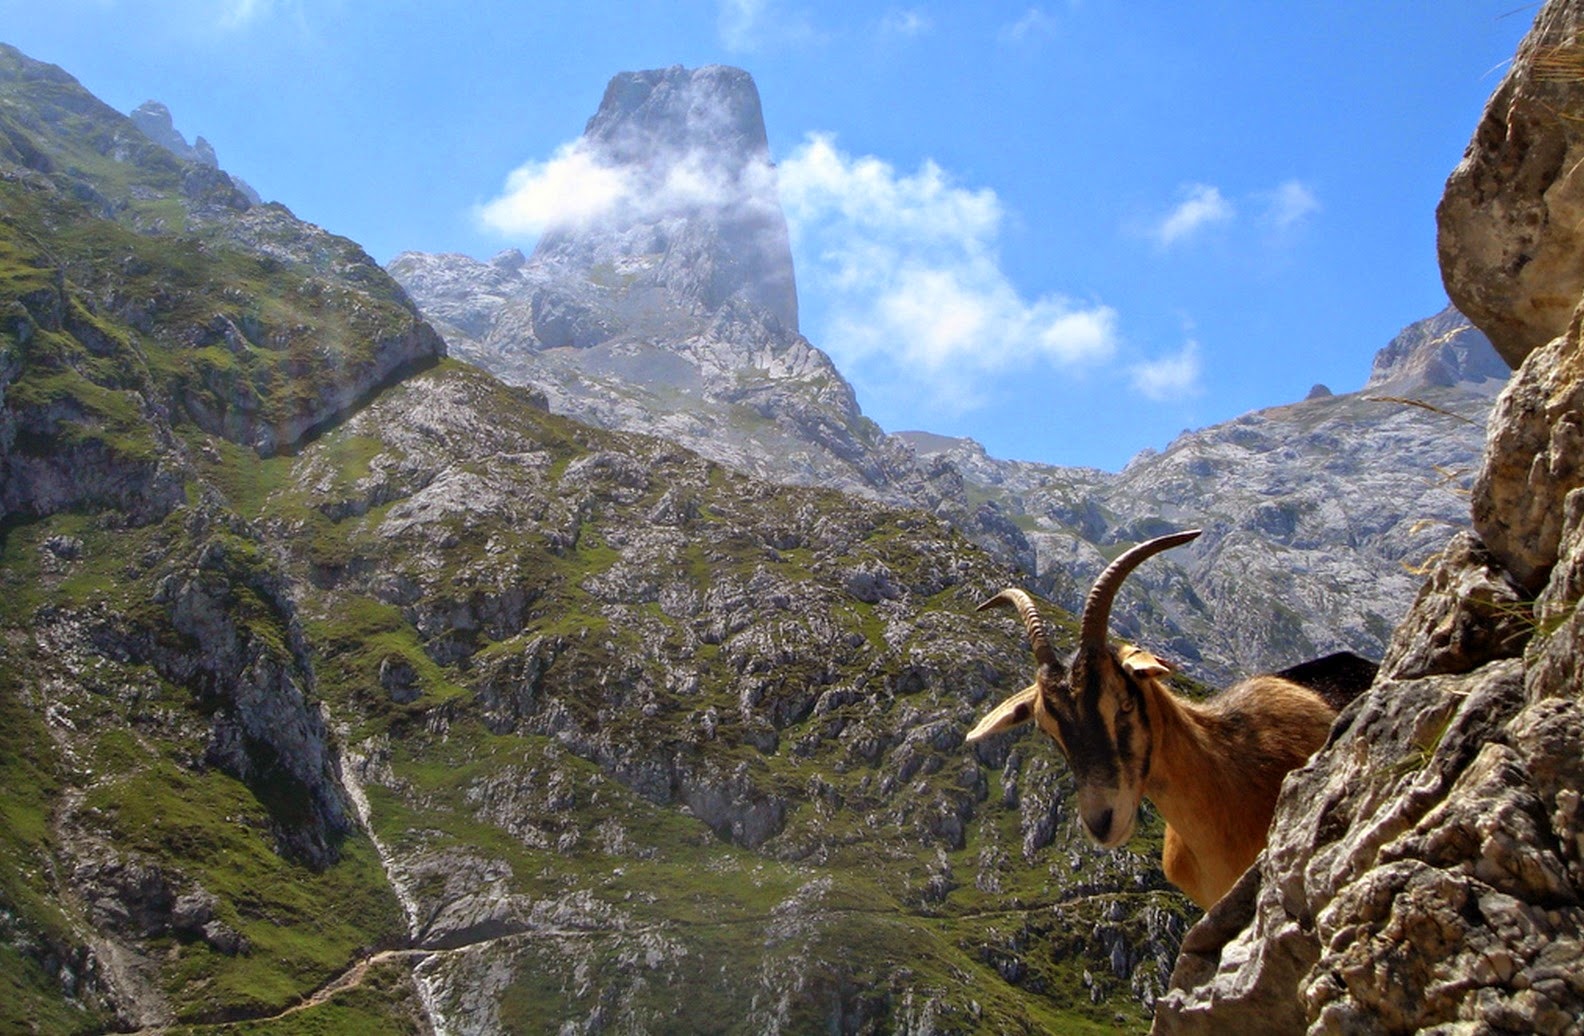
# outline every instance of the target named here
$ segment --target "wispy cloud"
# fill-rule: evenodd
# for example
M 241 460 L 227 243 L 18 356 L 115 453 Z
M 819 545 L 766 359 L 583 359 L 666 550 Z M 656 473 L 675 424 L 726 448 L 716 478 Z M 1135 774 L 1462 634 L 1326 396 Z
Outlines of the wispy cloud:
M 214 27 L 224 31 L 242 31 L 266 25 L 271 28 L 289 27 L 300 33 L 308 32 L 311 20 L 310 13 L 323 14 L 326 8 L 338 9 L 343 0 L 313 0 L 310 11 L 310 0 L 201 0 L 184 6 L 191 6 L 196 13 L 191 16 L 192 23 L 203 24 L 207 19 Z
M 1235 215 L 1234 207 L 1215 186 L 1200 183 L 1188 184 L 1180 190 L 1181 200 L 1154 228 L 1154 237 L 1162 247 L 1170 247 L 1197 234 L 1212 225 L 1231 221 Z
M 496 196 L 475 208 L 474 215 L 481 227 L 518 240 L 531 239 L 553 230 L 584 230 L 599 224 L 613 232 L 642 223 L 703 211 L 748 218 L 749 224 L 779 225 L 774 169 L 766 153 L 721 146 L 744 113 L 730 99 L 731 91 L 703 90 L 686 103 L 686 110 L 670 110 L 653 125 L 638 120 L 605 127 L 595 135 L 560 145 L 548 160 L 530 159 L 511 172 Z M 692 75 L 709 77 L 712 73 L 702 69 Z
M 1214 184 L 1188 183 L 1179 188 L 1177 202 L 1169 211 L 1148 221 L 1143 232 L 1163 249 L 1178 247 L 1204 235 L 1213 227 L 1242 223 L 1264 233 L 1266 246 L 1278 245 L 1323 209 L 1314 189 L 1300 179 L 1289 179 L 1268 190 L 1256 190 L 1240 196 L 1235 201 Z
M 772 44 L 806 43 L 818 37 L 806 11 L 786 8 L 779 0 L 719 0 L 717 27 L 722 45 L 730 52 L 747 53 L 759 51 Z
M 721 41 L 727 49 L 738 52 L 752 50 L 757 46 L 768 0 L 721 0 L 718 24 Z
M 1042 8 L 1037 6 L 1029 8 L 1017 19 L 1002 26 L 996 36 L 1003 44 L 1027 44 L 1054 36 L 1060 28 L 1059 20 Z
M 885 374 L 930 397 L 932 403 L 960 409 L 979 404 L 986 376 L 1029 365 L 1050 364 L 1070 369 L 1111 358 L 1118 346 L 1117 313 L 1106 305 L 1076 301 L 1059 295 L 1023 296 L 1001 267 L 996 247 L 1004 212 L 994 191 L 962 187 L 932 161 L 907 174 L 874 157 L 845 155 L 828 135 L 812 135 L 779 165 L 780 190 L 799 254 L 799 279 L 816 290 L 831 309 L 820 343 L 846 367 Z
M 1128 369 L 1130 382 L 1134 391 L 1148 399 L 1159 402 L 1171 401 L 1198 394 L 1201 389 L 1200 381 L 1202 370 L 1199 344 L 1190 338 L 1177 352 L 1132 364 Z
M 263 13 L 267 12 L 271 5 L 270 0 L 222 0 L 213 6 L 222 27 L 238 27 L 248 24 Z
M 927 12 L 919 8 L 892 8 L 885 13 L 880 22 L 880 30 L 882 34 L 895 37 L 913 38 L 928 34 L 934 27 L 934 21 Z
M 819 326 L 807 329 L 849 377 L 875 391 L 908 398 L 911 410 L 926 406 L 957 413 L 984 404 L 999 377 L 1036 371 L 1085 372 L 1114 358 L 1121 349 L 1118 313 L 1108 305 L 1052 292 L 1031 296 L 1018 289 L 1001 264 L 998 247 L 1005 214 L 995 191 L 963 185 L 932 160 L 906 172 L 876 157 L 846 154 L 829 135 L 812 135 L 775 166 L 760 160 L 725 168 L 715 147 L 679 148 L 643 162 L 618 162 L 584 140 L 561 146 L 549 159 L 526 162 L 508 176 L 500 194 L 475 211 L 481 224 L 499 233 L 526 238 L 549 230 L 657 219 L 693 209 L 782 204 L 797 257 L 799 282 L 807 299 L 818 299 Z
M 1284 182 L 1271 191 L 1261 193 L 1258 197 L 1263 204 L 1262 222 L 1269 228 L 1279 233 L 1288 232 L 1306 221 L 1321 209 L 1320 202 L 1311 188 L 1299 180 L 1293 179 Z
M 582 140 L 560 146 L 549 161 L 529 160 L 509 174 L 500 195 L 476 208 L 475 216 L 486 229 L 512 237 L 533 238 L 549 230 L 583 228 L 599 223 L 648 221 L 697 209 L 753 205 L 775 206 L 774 169 L 766 159 L 728 166 L 717 149 L 701 148 L 659 154 L 654 161 L 641 165 L 611 162 Z
M 502 194 L 479 208 L 477 215 L 484 226 L 506 235 L 536 236 L 555 227 L 587 225 L 611 212 L 634 192 L 627 172 L 604 164 L 580 142 L 561 146 L 549 161 L 528 161 L 508 175 Z

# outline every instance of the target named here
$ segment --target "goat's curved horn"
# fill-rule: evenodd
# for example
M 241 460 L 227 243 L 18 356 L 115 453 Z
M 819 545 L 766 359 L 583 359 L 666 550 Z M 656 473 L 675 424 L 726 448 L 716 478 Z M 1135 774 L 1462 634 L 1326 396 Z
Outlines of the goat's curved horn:
M 983 611 L 996 606 L 1012 607 L 1018 611 L 1024 622 L 1033 653 L 1037 662 L 1059 670 L 1063 668 L 1050 644 L 1045 623 L 1029 595 L 1023 590 L 1016 588 L 1007 588 L 979 605 L 978 610 Z
M 1093 585 L 1086 600 L 1080 624 L 1080 645 L 1085 648 L 1104 645 L 1108 637 L 1109 614 L 1114 597 L 1129 573 L 1143 561 L 1155 554 L 1190 541 L 1201 535 L 1202 530 L 1192 529 L 1155 538 L 1132 547 L 1109 564 Z

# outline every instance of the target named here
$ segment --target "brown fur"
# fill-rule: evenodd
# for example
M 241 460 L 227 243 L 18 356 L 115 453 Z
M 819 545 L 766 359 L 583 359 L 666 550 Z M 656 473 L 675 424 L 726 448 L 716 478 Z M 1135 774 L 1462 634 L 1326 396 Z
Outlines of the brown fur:
M 1336 713 L 1314 693 L 1278 677 L 1262 676 L 1247 680 L 1207 703 L 1199 704 L 1176 697 L 1152 678 L 1143 682 L 1155 738 L 1154 760 L 1143 789 L 1168 824 L 1162 862 L 1166 877 L 1206 910 L 1231 887 L 1264 847 L 1282 780 L 1324 743 Z
M 1076 804 L 1080 821 L 1099 845 L 1116 848 L 1132 836 L 1141 799 L 1151 798 L 1167 823 L 1162 864 L 1166 876 L 1206 910 L 1232 887 L 1263 849 L 1283 778 L 1324 744 L 1339 709 L 1374 679 L 1376 665 L 1345 652 L 1308 662 L 1278 674 L 1254 677 L 1203 704 L 1176 697 L 1159 680 L 1171 667 L 1151 653 L 1129 645 L 1111 647 L 1106 634 L 1111 604 L 1125 577 L 1149 556 L 1196 539 L 1199 529 L 1161 535 L 1124 551 L 1098 576 L 1084 604 L 1078 646 L 1066 665 L 1055 655 L 1046 626 L 1032 598 L 1020 588 L 1006 588 L 980 605 L 980 610 L 998 606 L 1014 608 L 1022 618 L 1037 665 L 1036 682 L 998 705 L 967 734 L 968 741 L 1032 720 L 1057 743 L 1077 782 Z
M 1176 696 L 1156 679 L 1170 669 L 1149 652 L 1126 646 L 1100 657 L 1099 697 L 1092 712 L 1114 746 L 1125 725 L 1134 744 L 1135 771 L 1118 773 L 1117 787 L 1132 790 L 1131 803 L 1148 796 L 1167 823 L 1162 864 L 1166 877 L 1206 910 L 1235 883 L 1264 847 L 1282 779 L 1324 744 L 1337 712 L 1314 692 L 1280 676 L 1253 676 L 1203 704 Z M 1100 745 L 1067 745 L 1056 720 L 1057 709 L 1071 716 L 1078 700 L 1066 683 L 1050 686 L 1037 682 L 1000 704 L 967 734 L 968 741 L 1033 719 L 1079 770 L 1074 750 L 1094 752 Z M 1142 699 L 1144 716 L 1121 712 L 1123 701 Z M 1084 774 L 1078 773 L 1082 795 Z

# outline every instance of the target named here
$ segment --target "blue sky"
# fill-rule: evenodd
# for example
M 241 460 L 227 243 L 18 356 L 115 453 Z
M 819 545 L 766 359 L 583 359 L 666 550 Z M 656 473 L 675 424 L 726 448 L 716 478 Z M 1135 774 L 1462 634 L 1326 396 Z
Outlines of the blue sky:
M 1303 397 L 1317 381 L 1341 392 L 1361 387 L 1374 353 L 1403 326 L 1445 305 L 1434 250 L 1434 205 L 1538 5 L 1509 0 L 1417 0 L 1177 3 L 1101 0 L 961 4 L 752 0 L 421 3 L 403 0 L 0 0 L 0 39 L 62 67 L 123 112 L 150 98 L 166 102 L 186 137 L 206 136 L 226 168 L 306 219 L 361 242 L 381 263 L 408 249 L 487 255 L 533 244 L 532 228 L 486 218 L 512 179 L 547 169 L 578 136 L 614 72 L 671 65 L 738 64 L 756 77 L 794 236 L 803 332 L 853 380 L 863 409 L 889 431 L 916 428 L 980 439 L 995 456 L 1117 469 L 1142 448 L 1162 448 L 1179 432 Z

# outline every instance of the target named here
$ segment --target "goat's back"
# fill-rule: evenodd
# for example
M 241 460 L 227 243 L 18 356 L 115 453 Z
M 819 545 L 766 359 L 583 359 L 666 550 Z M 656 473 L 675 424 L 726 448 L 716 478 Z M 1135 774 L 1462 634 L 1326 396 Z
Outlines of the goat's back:
M 1355 654 L 1343 651 L 1296 665 L 1273 675 L 1286 679 L 1313 692 L 1339 713 L 1372 684 L 1378 671 L 1378 664 Z

